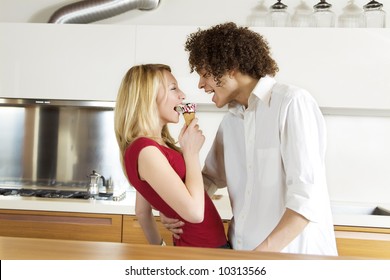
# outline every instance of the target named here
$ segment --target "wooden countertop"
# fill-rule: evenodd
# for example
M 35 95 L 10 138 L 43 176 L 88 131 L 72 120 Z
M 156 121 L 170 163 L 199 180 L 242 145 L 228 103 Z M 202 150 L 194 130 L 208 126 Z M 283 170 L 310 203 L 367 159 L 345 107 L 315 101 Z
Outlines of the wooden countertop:
M 348 259 L 341 257 L 334 257 L 307 255 L 257 252 L 249 251 L 238 251 L 223 249 L 214 249 L 198 248 L 142 245 L 138 245 L 122 243 L 77 241 L 43 239 L 6 237 L 0 237 L 0 259 L 3 260 L 257 260 L 322 260 Z

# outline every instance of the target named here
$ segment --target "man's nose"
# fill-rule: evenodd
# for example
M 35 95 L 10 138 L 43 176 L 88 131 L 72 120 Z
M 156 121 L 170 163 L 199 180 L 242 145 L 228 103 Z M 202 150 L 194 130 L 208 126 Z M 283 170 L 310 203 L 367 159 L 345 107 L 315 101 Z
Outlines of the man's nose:
M 202 79 L 200 77 L 198 84 L 198 88 L 200 89 L 204 88 L 205 83 L 204 83 Z

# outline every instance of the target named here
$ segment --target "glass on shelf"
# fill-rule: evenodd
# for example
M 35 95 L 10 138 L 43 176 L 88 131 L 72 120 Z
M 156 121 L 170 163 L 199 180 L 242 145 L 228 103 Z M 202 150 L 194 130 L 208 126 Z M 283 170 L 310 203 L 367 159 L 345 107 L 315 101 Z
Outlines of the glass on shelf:
M 339 27 L 348 28 L 358 28 L 363 27 L 363 11 L 360 7 L 355 4 L 353 0 L 352 0 L 348 2 L 347 6 L 343 8 L 343 13 L 339 16 L 338 21 L 338 25 Z
M 373 0 L 363 6 L 364 11 L 363 14 L 363 26 L 369 28 L 384 28 L 386 25 L 385 20 L 386 22 L 386 14 L 384 10 L 382 9 L 383 5 L 383 4 Z
M 254 8 L 251 14 L 247 19 L 249 27 L 250 26 L 267 26 L 267 21 L 268 7 L 266 7 L 264 3 L 265 1 L 266 0 L 261 0 L 259 4 Z
M 313 26 L 312 17 L 313 12 L 312 8 L 305 3 L 305 1 L 301 1 L 299 5 L 295 8 L 295 11 L 292 17 L 291 24 L 294 27 L 311 27 Z
M 271 9 L 270 10 L 267 16 L 267 25 L 271 27 L 286 27 L 290 26 L 290 15 L 287 10 L 288 6 L 283 3 L 279 0 L 269 8 Z
M 335 25 L 335 14 L 331 9 L 332 5 L 328 3 L 324 0 L 321 0 L 320 2 L 313 6 L 314 10 L 313 17 L 313 23 L 314 27 L 334 27 Z

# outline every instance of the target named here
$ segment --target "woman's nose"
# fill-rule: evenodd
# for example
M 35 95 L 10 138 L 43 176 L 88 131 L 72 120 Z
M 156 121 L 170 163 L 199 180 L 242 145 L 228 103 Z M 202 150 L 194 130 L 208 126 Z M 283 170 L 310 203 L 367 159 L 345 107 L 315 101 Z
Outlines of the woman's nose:
M 181 92 L 180 90 L 179 99 L 183 99 L 183 101 L 186 97 L 185 93 L 182 91 Z

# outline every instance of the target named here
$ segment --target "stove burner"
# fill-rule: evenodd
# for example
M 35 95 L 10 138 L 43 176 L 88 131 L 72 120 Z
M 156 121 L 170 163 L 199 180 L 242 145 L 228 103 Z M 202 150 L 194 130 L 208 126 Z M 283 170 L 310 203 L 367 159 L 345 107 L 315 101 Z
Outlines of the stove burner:
M 101 193 L 97 196 L 92 196 L 86 191 L 74 191 L 64 190 L 42 189 L 24 189 L 26 188 L 16 189 L 0 188 L 0 195 L 7 196 L 15 196 L 30 197 L 53 198 L 62 198 L 85 199 L 89 199 L 91 198 L 103 200 L 109 200 L 113 198 L 113 193 Z

